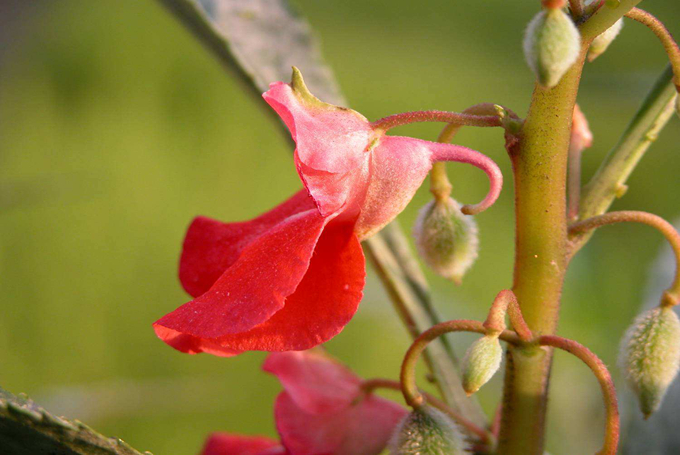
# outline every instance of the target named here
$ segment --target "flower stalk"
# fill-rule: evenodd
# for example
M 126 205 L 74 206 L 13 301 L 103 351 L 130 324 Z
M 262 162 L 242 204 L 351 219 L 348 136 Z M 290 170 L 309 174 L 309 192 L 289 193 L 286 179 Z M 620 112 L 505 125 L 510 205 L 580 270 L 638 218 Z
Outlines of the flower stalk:
M 680 235 L 674 226 L 659 216 L 647 212 L 637 211 L 616 211 L 597 216 L 575 223 L 569 227 L 569 232 L 570 236 L 575 237 L 602 226 L 623 222 L 629 222 L 645 224 L 654 228 L 660 232 L 666 239 L 672 247 L 676 260 L 676 272 L 674 280 L 670 287 L 664 292 L 661 303 L 662 306 L 673 306 L 680 303 Z
M 556 336 L 545 335 L 539 338 L 539 344 L 543 346 L 549 346 L 561 349 L 572 354 L 584 362 L 591 370 L 600 384 L 605 405 L 606 417 L 604 445 L 597 455 L 616 455 L 619 440 L 620 430 L 620 421 L 619 417 L 617 396 L 613 381 L 609 372 L 603 362 L 593 353 L 588 349 L 575 341 Z

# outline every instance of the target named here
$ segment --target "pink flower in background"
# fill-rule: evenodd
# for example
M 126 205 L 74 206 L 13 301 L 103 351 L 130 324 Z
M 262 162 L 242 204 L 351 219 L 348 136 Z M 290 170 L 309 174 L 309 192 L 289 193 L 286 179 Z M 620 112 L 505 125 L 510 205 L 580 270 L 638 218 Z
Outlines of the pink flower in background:
M 180 279 L 186 291 L 195 298 L 157 321 L 154 326 L 157 336 L 176 349 L 188 353 L 206 352 L 222 356 L 231 356 L 250 350 L 273 351 L 305 350 L 323 343 L 339 333 L 353 316 L 362 297 L 365 278 L 365 263 L 360 241 L 380 230 L 404 209 L 430 170 L 432 162 L 445 160 L 467 162 L 484 169 L 491 178 L 491 189 L 480 206 L 489 206 L 498 196 L 502 183 L 502 175 L 493 161 L 478 152 L 460 146 L 387 135 L 356 111 L 320 102 L 307 89 L 297 69 L 290 84 L 275 82 L 263 96 L 285 122 L 296 143 L 295 164 L 305 189 L 269 212 L 251 221 L 228 224 L 202 217 L 194 219 L 186 235 L 180 266 Z
M 281 440 L 280 444 L 266 438 L 237 436 L 220 433 L 211 435 L 204 450 L 204 455 L 260 455 L 280 453 L 295 455 L 377 455 L 385 448 L 395 427 L 407 413 L 403 407 L 393 402 L 362 391 L 361 386 L 362 380 L 343 365 L 328 356 L 321 350 L 278 353 L 269 354 L 262 369 L 276 375 L 285 389 L 277 397 L 275 405 L 275 421 Z

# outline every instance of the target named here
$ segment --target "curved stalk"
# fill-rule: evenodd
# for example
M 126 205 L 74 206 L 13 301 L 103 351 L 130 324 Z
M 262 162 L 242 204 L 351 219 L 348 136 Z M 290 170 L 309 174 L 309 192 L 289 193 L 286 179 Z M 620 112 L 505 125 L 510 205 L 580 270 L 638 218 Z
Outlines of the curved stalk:
M 482 444 L 493 446 L 495 438 L 492 433 L 476 425 L 467 419 L 461 414 L 455 411 L 436 397 L 424 391 L 419 391 L 425 398 L 427 402 L 447 415 L 458 424 L 465 429 L 471 434 L 476 436 Z M 388 389 L 397 391 L 401 391 L 401 386 L 400 382 L 388 379 L 380 378 L 364 380 L 361 387 L 365 393 L 369 394 L 378 389 Z
M 502 290 L 496 297 L 493 302 L 487 318 L 483 325 L 489 330 L 497 332 L 501 332 L 506 329 L 505 318 L 506 313 L 509 312 L 510 321 L 519 338 L 524 342 L 532 342 L 533 336 L 523 317 L 515 294 L 510 290 Z
M 387 131 L 395 127 L 420 122 L 439 122 L 454 123 L 466 126 L 491 127 L 501 126 L 501 122 L 497 115 L 491 115 L 483 116 L 436 110 L 428 110 L 426 111 L 417 111 L 394 114 L 372 122 L 372 127 L 377 130 Z
M 561 349 L 574 355 L 584 362 L 592 371 L 600 384 L 605 405 L 606 415 L 605 433 L 604 444 L 598 455 L 616 455 L 619 440 L 620 430 L 620 423 L 617 398 L 614 384 L 610 374 L 603 362 L 590 350 L 575 341 L 556 336 L 551 336 L 548 335 L 539 337 L 538 341 L 540 345 L 553 347 Z
M 482 322 L 471 320 L 452 320 L 435 325 L 416 338 L 406 353 L 402 364 L 400 377 L 402 393 L 407 404 L 413 408 L 417 408 L 423 405 L 426 401 L 424 396 L 420 392 L 417 387 L 416 380 L 416 364 L 421 355 L 429 343 L 441 336 L 447 333 L 456 332 L 471 332 L 485 334 L 489 331 Z M 499 338 L 511 344 L 520 344 L 522 342 L 518 335 L 512 331 L 506 330 L 500 333 Z
M 653 15 L 639 8 L 632 8 L 625 16 L 643 24 L 649 28 L 660 40 L 667 54 L 674 73 L 674 81 L 677 91 L 680 91 L 680 49 L 675 41 L 673 37 L 663 23 Z
M 637 211 L 619 211 L 608 213 L 590 218 L 576 223 L 569 227 L 569 232 L 570 236 L 577 236 L 602 226 L 623 222 L 631 222 L 645 224 L 658 230 L 667 240 L 671 246 L 675 255 L 676 261 L 676 274 L 673 283 L 663 294 L 661 305 L 666 306 L 672 306 L 680 303 L 680 235 L 674 226 L 659 216 L 647 212 Z

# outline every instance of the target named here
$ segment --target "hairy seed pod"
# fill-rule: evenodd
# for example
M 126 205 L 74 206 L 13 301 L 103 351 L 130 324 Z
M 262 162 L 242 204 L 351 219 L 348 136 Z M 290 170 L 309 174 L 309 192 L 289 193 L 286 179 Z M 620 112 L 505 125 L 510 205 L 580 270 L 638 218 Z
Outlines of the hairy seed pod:
M 414 237 L 419 254 L 430 268 L 439 275 L 452 280 L 459 285 L 463 276 L 476 260 L 478 253 L 478 229 L 473 217 L 462 213 L 459 204 L 454 200 L 449 198 L 441 202 L 434 200 L 425 205 L 420 211 L 414 227 Z
M 640 408 L 646 418 L 659 408 L 667 388 L 675 378 L 680 367 L 680 321 L 674 311 L 667 307 L 657 307 L 638 316 L 623 338 L 621 346 L 620 365 L 626 374 L 628 382 L 638 397 Z
M 429 405 L 425 405 L 407 415 L 395 429 L 390 444 L 390 454 L 395 455 L 465 455 L 467 447 L 462 434 L 455 423 L 445 414 Z
M 591 44 L 587 55 L 588 61 L 592 61 L 606 51 L 606 50 L 620 32 L 624 24 L 623 20 L 622 18 L 617 21 L 609 28 L 595 38 Z
M 548 88 L 557 85 L 561 78 L 577 59 L 580 51 L 580 35 L 573 21 L 559 8 L 542 10 L 532 19 L 527 28 L 524 40 L 524 51 L 527 62 L 536 75 L 540 84 Z
M 473 342 L 467 351 L 463 360 L 463 388 L 468 396 L 476 392 L 485 384 L 489 381 L 498 370 L 501 364 L 503 356 L 503 350 L 497 336 L 487 335 Z

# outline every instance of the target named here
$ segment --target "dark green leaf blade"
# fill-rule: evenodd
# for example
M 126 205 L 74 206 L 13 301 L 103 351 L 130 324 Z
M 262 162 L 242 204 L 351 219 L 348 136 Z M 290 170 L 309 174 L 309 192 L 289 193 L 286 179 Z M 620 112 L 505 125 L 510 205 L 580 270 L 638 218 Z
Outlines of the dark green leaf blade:
M 51 414 L 28 398 L 24 396 L 16 396 L 0 388 L 0 453 L 16 455 L 78 455 L 82 454 L 107 455 L 140 455 L 142 454 L 118 438 L 109 438 L 102 435 L 77 420 L 71 421 Z

